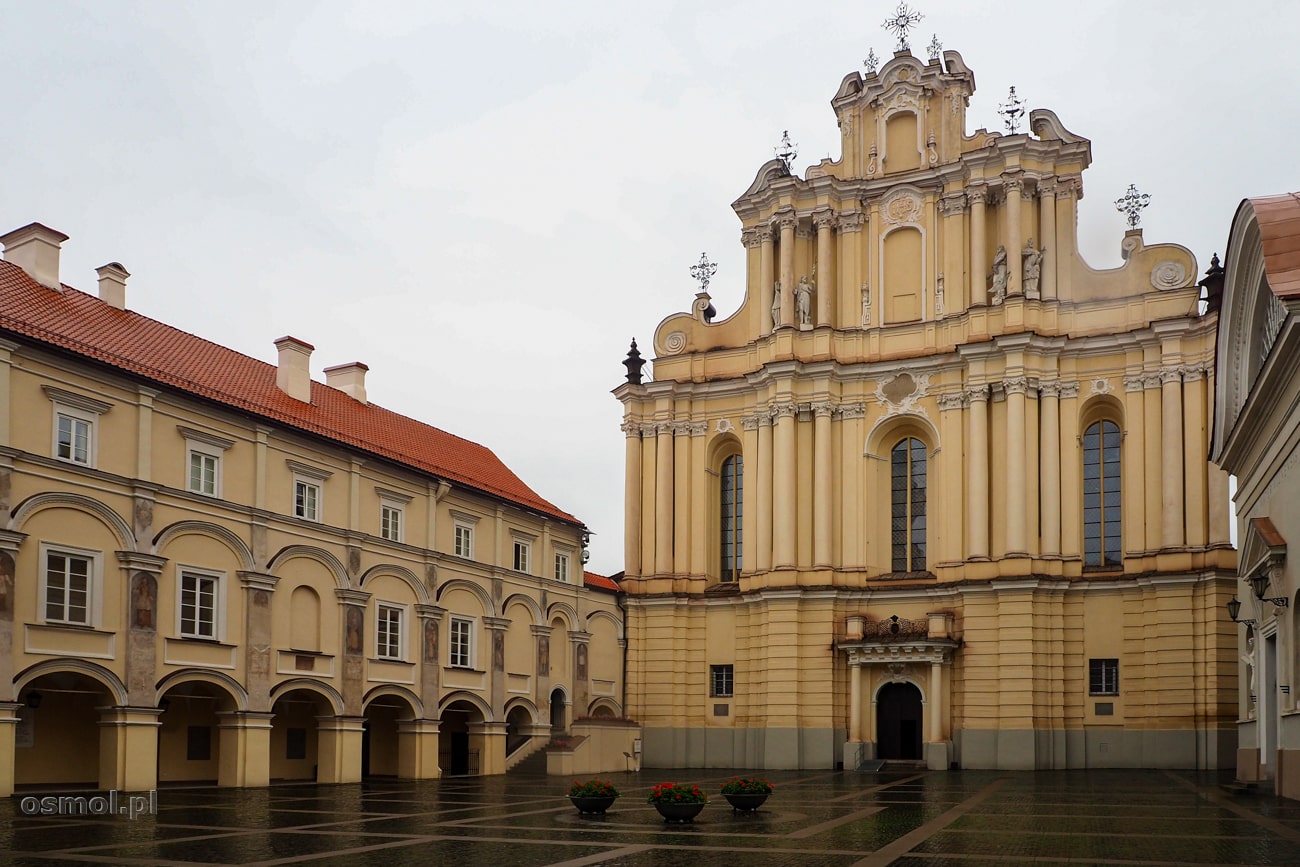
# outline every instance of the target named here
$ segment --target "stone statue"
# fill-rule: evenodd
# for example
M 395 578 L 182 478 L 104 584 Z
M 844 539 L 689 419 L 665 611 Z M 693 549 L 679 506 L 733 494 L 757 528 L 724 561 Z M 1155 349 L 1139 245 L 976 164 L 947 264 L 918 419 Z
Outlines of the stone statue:
M 1040 250 L 1034 249 L 1032 236 L 1022 252 L 1023 262 L 1023 286 L 1025 295 L 1030 298 L 1039 298 L 1039 285 L 1042 261 L 1046 248 Z
M 1253 706 L 1256 700 L 1256 678 L 1255 655 L 1255 641 L 1253 635 L 1247 639 L 1247 652 L 1241 656 L 1242 661 L 1247 665 L 1247 678 L 1249 686 L 1248 699 L 1248 707 Z
M 772 328 L 775 330 L 780 327 L 781 311 L 781 284 L 779 280 L 774 284 L 773 299 L 771 305 Z
M 864 328 L 871 325 L 871 304 L 869 283 L 864 282 L 861 290 L 862 302 L 862 312 L 861 323 Z
M 799 325 L 812 325 L 811 309 L 812 289 L 806 275 L 802 275 L 796 290 L 796 307 Z
M 1006 297 L 1008 280 L 1007 252 L 1004 245 L 998 245 L 993 262 L 992 273 L 991 303 L 995 305 L 1001 305 Z
M 944 314 L 944 278 L 943 274 L 938 274 L 936 278 L 935 299 L 935 319 L 943 318 Z

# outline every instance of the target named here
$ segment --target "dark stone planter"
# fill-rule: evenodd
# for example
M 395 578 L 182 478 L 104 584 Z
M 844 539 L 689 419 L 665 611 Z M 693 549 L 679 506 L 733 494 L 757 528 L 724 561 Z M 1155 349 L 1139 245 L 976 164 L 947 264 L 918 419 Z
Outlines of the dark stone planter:
M 667 822 L 676 822 L 683 823 L 690 822 L 706 807 L 704 802 L 688 803 L 666 802 L 655 802 L 654 806 Z
M 767 799 L 770 793 L 738 793 L 736 794 L 724 794 L 724 796 L 733 809 L 737 811 L 749 812 L 756 811 Z
M 616 802 L 617 796 L 569 796 L 571 801 L 581 814 L 603 815 Z

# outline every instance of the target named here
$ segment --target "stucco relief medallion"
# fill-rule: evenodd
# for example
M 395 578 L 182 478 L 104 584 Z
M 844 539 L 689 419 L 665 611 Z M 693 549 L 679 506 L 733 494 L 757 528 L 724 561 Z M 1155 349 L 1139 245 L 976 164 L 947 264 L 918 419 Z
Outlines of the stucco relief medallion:
M 1109 394 L 1115 390 L 1114 387 L 1108 379 L 1104 378 L 1096 378 L 1090 382 L 1090 393 L 1095 394 L 1104 395 Z
M 909 224 L 918 222 L 921 214 L 922 204 L 918 194 L 905 190 L 901 190 L 890 195 L 882 204 L 882 211 L 885 221 L 891 224 Z
M 1187 270 L 1184 264 L 1177 261 L 1169 260 L 1158 263 L 1151 271 L 1150 282 L 1154 289 L 1161 290 L 1180 288 L 1186 284 L 1187 276 Z
M 686 346 L 686 335 L 682 332 L 676 331 L 669 334 L 664 340 L 664 348 L 667 354 L 677 354 L 683 351 Z
M 904 413 L 914 413 L 925 415 L 924 411 L 918 404 L 919 399 L 927 395 L 928 391 L 929 374 L 915 376 L 905 371 L 896 375 L 887 381 L 877 383 L 875 396 L 879 402 L 887 407 L 886 416 Z
M 726 433 L 734 431 L 734 427 L 731 421 L 725 418 L 721 418 L 717 420 L 716 431 L 718 433 Z

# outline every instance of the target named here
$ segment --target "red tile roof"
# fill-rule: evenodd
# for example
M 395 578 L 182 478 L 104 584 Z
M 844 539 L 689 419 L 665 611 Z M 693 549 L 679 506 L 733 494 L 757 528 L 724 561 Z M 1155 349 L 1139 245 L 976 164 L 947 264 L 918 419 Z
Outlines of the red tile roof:
M 1268 285 L 1276 296 L 1283 299 L 1300 297 L 1300 192 L 1275 196 L 1250 199 L 1259 226 Z
M 90 359 L 184 393 L 212 401 L 348 447 L 376 455 L 415 470 L 476 489 L 534 511 L 575 524 L 581 522 L 535 493 L 500 461 L 488 448 L 373 404 L 361 404 L 343 392 L 313 380 L 310 405 L 293 399 L 276 386 L 276 367 L 136 313 L 117 308 L 66 285 L 60 294 L 39 284 L 17 265 L 0 260 L 0 329 Z
M 616 592 L 621 592 L 621 586 L 610 578 L 588 571 L 584 571 L 584 585 L 590 588 Z

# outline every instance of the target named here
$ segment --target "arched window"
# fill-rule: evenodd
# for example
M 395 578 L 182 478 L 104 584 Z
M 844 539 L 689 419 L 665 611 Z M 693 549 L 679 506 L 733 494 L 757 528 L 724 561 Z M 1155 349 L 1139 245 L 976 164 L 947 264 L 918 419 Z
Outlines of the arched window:
M 926 447 L 921 440 L 910 437 L 902 440 L 893 447 L 891 454 L 891 512 L 892 568 L 893 572 L 922 571 L 926 569 L 926 500 L 927 464 Z
M 1089 426 L 1085 431 L 1083 439 L 1083 474 L 1084 566 L 1122 566 L 1121 525 L 1121 433 L 1117 424 L 1108 420 L 1101 420 Z
M 732 455 L 724 460 L 720 474 L 720 579 L 727 582 L 737 581 L 742 569 L 742 545 L 743 525 L 742 516 L 743 472 L 743 458 L 739 455 Z

